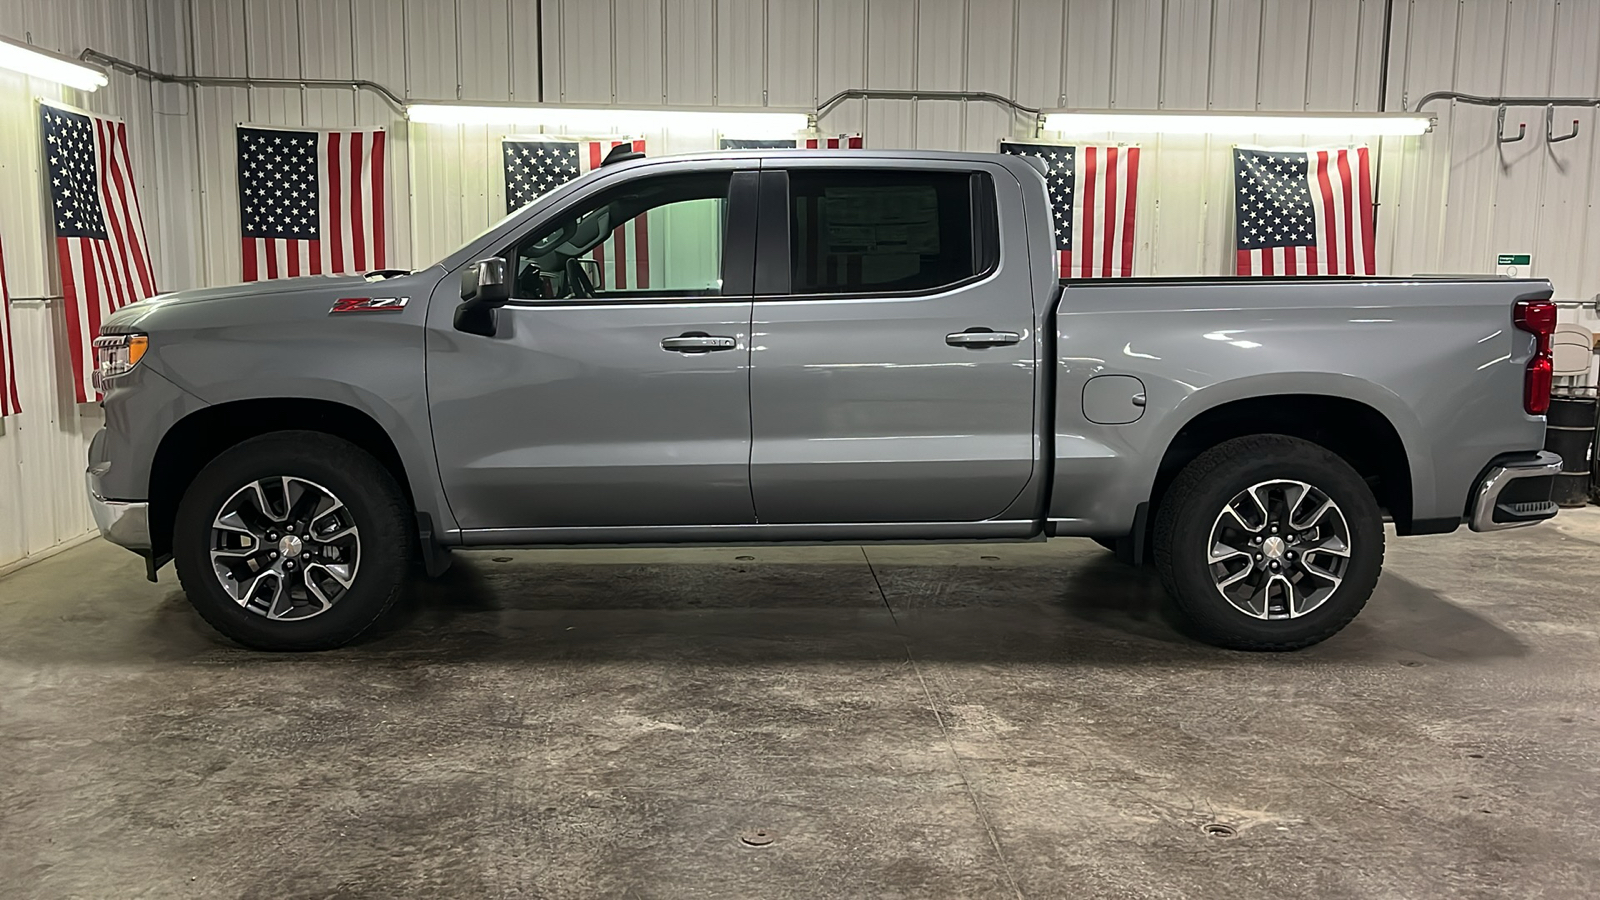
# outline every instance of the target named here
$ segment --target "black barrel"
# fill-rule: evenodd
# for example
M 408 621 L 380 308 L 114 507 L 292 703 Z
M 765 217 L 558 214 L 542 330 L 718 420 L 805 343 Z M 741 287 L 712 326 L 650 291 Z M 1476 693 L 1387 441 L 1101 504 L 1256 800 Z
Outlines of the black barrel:
M 1597 423 L 1597 404 L 1595 396 L 1553 395 L 1550 402 L 1545 449 L 1560 455 L 1563 461 L 1561 473 L 1556 476 L 1551 499 L 1564 508 L 1582 507 L 1588 503 L 1591 477 L 1591 447 L 1595 439 Z

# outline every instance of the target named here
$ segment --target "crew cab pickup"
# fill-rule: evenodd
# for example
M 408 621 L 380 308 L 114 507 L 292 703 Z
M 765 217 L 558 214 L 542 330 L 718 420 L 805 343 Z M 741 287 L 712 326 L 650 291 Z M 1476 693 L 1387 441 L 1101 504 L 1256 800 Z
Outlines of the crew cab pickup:
M 107 424 L 89 450 L 88 490 L 103 535 L 145 556 L 151 579 L 170 558 L 195 609 L 222 633 L 257 649 L 314 649 L 344 644 L 382 616 L 414 564 L 441 573 L 453 550 L 556 545 L 1097 539 L 1130 563 L 1152 561 L 1192 634 L 1223 647 L 1297 649 L 1333 635 L 1360 611 L 1379 579 L 1388 519 L 1398 536 L 1513 527 L 1549 518 L 1558 456 L 1542 451 L 1550 383 L 1551 285 L 1539 280 L 1383 278 L 1061 280 L 1047 183 L 1034 159 L 974 153 L 773 150 L 650 159 L 619 158 L 549 192 L 429 268 L 190 290 L 153 298 L 111 315 L 95 345 Z

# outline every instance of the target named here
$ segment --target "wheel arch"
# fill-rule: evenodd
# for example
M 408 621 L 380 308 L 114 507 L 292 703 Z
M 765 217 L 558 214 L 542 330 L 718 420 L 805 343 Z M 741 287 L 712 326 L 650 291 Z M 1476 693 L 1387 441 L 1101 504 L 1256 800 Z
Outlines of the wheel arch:
M 235 400 L 201 408 L 179 420 L 163 436 L 151 464 L 148 500 L 153 555 L 157 560 L 170 553 L 178 505 L 195 476 L 216 456 L 250 438 L 277 431 L 316 431 L 344 439 L 372 455 L 398 482 L 411 509 L 417 506 L 405 463 L 393 439 L 371 415 L 355 407 L 329 400 L 279 397 Z
M 1417 504 L 1418 463 L 1393 419 L 1374 404 L 1344 394 L 1294 391 L 1225 399 L 1197 411 L 1179 426 L 1168 441 L 1158 465 L 1149 498 L 1154 510 L 1182 468 L 1207 450 L 1229 439 L 1255 434 L 1281 434 L 1318 444 L 1344 459 L 1366 481 L 1380 507 L 1391 516 L 1400 535 L 1411 533 Z

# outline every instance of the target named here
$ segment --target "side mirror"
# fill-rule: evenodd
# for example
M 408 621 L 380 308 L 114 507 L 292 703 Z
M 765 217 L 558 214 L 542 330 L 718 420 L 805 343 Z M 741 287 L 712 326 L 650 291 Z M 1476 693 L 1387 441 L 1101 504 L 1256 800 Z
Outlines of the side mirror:
M 509 273 L 509 265 L 505 259 L 494 257 L 476 261 L 462 273 L 461 286 L 462 303 L 455 312 L 454 323 L 457 330 L 492 338 L 497 330 L 495 310 L 510 301 L 512 285 Z
M 462 273 L 461 286 L 461 297 L 464 302 L 494 308 L 505 305 L 510 299 L 512 286 L 507 261 L 497 256 L 476 261 Z

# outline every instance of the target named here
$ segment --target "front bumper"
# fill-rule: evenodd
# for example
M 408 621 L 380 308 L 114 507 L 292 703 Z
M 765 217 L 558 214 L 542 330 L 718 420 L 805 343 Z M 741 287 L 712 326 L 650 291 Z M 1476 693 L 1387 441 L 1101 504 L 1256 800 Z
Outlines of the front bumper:
M 128 549 L 146 553 L 152 549 L 148 513 L 148 503 L 143 501 L 120 501 L 107 499 L 100 491 L 100 474 L 92 466 L 86 473 L 87 487 L 91 511 L 101 536 L 112 542 Z
M 1496 460 L 1484 475 L 1474 494 L 1470 516 L 1470 527 L 1472 531 L 1487 532 L 1533 524 L 1554 517 L 1560 508 L 1550 498 L 1555 476 L 1561 471 L 1562 461 L 1560 456 L 1547 450 Z

